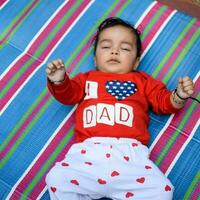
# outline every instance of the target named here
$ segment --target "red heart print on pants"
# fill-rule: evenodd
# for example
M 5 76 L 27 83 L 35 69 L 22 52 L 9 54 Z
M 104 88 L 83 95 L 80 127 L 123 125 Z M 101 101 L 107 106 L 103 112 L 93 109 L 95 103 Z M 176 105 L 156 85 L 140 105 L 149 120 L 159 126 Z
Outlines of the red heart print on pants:
M 127 161 L 129 161 L 129 157 L 128 156 L 124 156 L 124 159 Z
M 126 198 L 129 198 L 134 196 L 135 195 L 131 192 L 127 192 L 126 194 Z
M 146 164 L 145 169 L 150 170 L 148 169 L 152 169 L 152 167 L 147 165 Z
M 55 188 L 57 187 L 51 187 L 51 191 L 54 193 L 55 193 L 57 189 Z
M 86 150 L 82 149 L 81 152 L 81 154 L 86 154 Z
M 61 165 L 65 167 L 69 166 L 69 164 L 65 162 L 64 161 Z
M 106 184 L 106 181 L 102 179 L 98 179 L 98 183 L 101 184 Z
M 92 162 L 85 162 L 85 164 L 90 165 L 92 165 Z
M 145 178 L 143 177 L 136 179 L 137 182 L 143 184 L 145 182 Z
M 109 153 L 107 153 L 106 156 L 108 158 L 110 158 L 111 154 Z
M 139 145 L 136 143 L 132 143 L 132 147 L 137 147 Z
M 78 181 L 74 179 L 75 180 L 71 180 L 70 182 L 75 185 L 79 185 L 79 182 Z
M 111 174 L 112 177 L 119 176 L 121 174 L 119 172 L 115 171 L 114 170 Z
M 168 184 L 167 186 L 166 184 L 165 189 L 166 192 L 171 191 L 171 188 Z

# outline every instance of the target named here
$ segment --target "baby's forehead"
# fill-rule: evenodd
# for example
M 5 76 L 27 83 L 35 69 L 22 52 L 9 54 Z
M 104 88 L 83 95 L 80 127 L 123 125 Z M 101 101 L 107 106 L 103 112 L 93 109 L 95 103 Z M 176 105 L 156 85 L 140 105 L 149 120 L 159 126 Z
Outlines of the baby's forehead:
M 123 41 L 126 42 L 134 42 L 136 41 L 136 37 L 134 33 L 130 28 L 120 25 L 114 25 L 116 26 L 109 27 L 102 30 L 99 35 L 99 42 L 106 41 L 108 42 L 111 41 L 118 39 Z

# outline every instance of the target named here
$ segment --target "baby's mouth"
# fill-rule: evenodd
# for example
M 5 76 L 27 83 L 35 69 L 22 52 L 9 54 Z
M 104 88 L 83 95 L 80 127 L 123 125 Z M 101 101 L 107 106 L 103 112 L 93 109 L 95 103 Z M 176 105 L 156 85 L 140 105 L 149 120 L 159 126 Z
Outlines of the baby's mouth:
M 120 63 L 120 61 L 116 59 L 112 59 L 108 60 L 108 63 L 111 64 L 116 64 Z

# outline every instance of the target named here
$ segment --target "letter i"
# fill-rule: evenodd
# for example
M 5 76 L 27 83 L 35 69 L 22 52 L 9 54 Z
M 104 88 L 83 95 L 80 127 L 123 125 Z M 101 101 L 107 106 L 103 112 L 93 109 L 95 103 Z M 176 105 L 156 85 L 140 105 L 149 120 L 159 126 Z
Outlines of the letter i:
M 91 95 L 90 94 L 89 92 L 90 90 L 90 83 L 87 83 L 87 96 Z

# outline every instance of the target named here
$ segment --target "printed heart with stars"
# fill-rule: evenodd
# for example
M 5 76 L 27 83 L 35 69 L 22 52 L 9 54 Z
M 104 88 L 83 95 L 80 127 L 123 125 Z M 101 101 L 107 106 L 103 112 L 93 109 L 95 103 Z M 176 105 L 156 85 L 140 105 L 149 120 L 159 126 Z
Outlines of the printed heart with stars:
M 137 88 L 136 84 L 131 81 L 125 81 L 121 82 L 123 81 L 113 80 L 111 80 L 106 82 L 106 91 L 113 96 L 118 100 L 123 100 L 137 92 Z

